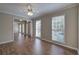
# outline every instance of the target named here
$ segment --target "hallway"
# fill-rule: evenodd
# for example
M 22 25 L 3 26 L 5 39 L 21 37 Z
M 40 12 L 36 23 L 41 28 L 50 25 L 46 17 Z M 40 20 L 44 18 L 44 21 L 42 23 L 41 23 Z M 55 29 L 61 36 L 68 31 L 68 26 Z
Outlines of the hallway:
M 22 55 L 73 55 L 78 54 L 74 51 L 70 50 L 63 47 L 59 46 L 46 42 L 39 39 L 35 39 L 26 37 L 23 36 L 25 35 L 20 34 L 15 37 L 15 41 L 10 43 L 0 45 L 0 54 L 7 55 L 7 54 L 10 55 L 19 55 L 17 54 Z

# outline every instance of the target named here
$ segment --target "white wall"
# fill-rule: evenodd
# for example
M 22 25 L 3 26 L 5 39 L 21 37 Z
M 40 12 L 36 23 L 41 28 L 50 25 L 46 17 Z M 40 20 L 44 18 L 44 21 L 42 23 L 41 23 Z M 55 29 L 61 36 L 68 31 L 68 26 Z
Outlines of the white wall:
M 13 17 L 10 15 L 2 13 L 0 13 L 0 44 L 12 41 L 14 40 L 13 33 Z

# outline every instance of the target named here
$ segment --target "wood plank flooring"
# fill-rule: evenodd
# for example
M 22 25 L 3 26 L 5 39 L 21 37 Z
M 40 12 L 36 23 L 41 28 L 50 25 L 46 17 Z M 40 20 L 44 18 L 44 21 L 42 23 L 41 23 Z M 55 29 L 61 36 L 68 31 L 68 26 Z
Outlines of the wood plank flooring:
M 66 49 L 63 47 L 59 46 L 49 43 L 46 42 L 39 39 L 36 39 L 25 37 L 22 35 L 20 34 L 15 37 L 15 41 L 10 43 L 0 45 L 0 54 L 3 55 L 76 55 L 77 53 L 77 52 L 67 49 Z

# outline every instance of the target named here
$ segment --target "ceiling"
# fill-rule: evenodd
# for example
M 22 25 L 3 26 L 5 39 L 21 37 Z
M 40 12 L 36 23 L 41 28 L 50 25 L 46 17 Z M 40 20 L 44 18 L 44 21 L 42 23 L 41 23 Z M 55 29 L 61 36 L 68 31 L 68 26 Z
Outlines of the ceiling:
M 30 4 L 32 5 L 34 15 L 32 16 L 28 16 L 27 13 L 27 3 L 7 3 L 3 4 L 0 4 L 0 12 L 2 12 L 14 15 L 25 17 L 28 19 L 29 19 L 40 16 L 41 15 L 47 13 L 54 12 L 61 9 L 70 5 L 72 5 L 72 3 L 34 3 Z

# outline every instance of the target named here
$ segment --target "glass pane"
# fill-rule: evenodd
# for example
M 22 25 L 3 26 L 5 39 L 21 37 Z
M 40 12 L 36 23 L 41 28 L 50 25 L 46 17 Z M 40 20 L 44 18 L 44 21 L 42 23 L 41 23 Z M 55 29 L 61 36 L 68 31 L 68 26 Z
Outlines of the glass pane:
M 19 32 L 21 32 L 21 23 L 19 26 Z
M 41 37 L 41 20 L 37 20 L 39 21 L 36 21 L 36 37 Z
M 22 31 L 24 34 L 24 24 L 22 24 Z
M 53 17 L 52 20 L 52 40 L 54 40 L 60 42 L 64 42 L 64 30 L 65 26 L 64 28 L 64 22 L 65 18 L 63 14 L 62 16 Z

